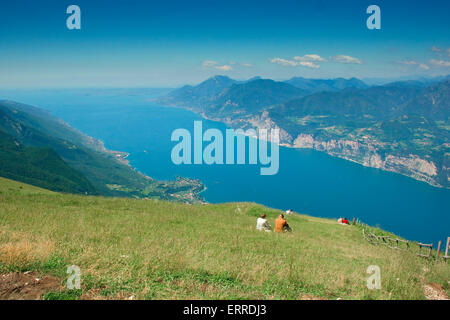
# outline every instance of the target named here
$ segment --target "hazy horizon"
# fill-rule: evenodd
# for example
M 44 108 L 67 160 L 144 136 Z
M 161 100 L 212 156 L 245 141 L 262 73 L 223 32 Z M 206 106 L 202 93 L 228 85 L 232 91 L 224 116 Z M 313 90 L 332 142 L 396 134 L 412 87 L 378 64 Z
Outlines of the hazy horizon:
M 223 2 L 193 1 L 116 1 L 112 2 L 80 0 L 76 2 L 81 11 L 81 30 L 69 30 L 66 25 L 68 3 L 54 0 L 34 1 L 19 0 L 3 3 L 0 14 L 0 87 L 16 88 L 21 87 L 178 87 L 185 84 L 196 84 L 218 73 L 237 79 L 246 79 L 256 76 L 277 80 L 300 76 L 307 78 L 394 78 L 424 76 L 431 77 L 448 74 L 450 70 L 450 41 L 448 37 L 450 2 L 438 0 L 431 7 L 426 3 L 381 0 L 376 3 L 381 8 L 381 30 L 369 30 L 366 25 L 368 7 L 373 2 L 364 0 L 343 0 L 338 3 L 322 1 L 307 2 L 282 0 L 275 4 L 269 1 Z
M 195 86 L 211 78 L 218 76 L 225 76 L 238 81 L 244 81 L 260 76 L 256 76 L 248 78 L 233 78 L 223 74 L 217 74 L 194 83 L 186 83 L 175 86 L 141 86 L 137 84 L 133 86 L 108 86 L 104 85 L 92 86 L 38 86 L 18 87 L 0 86 L 0 95 L 2 91 L 41 90 L 98 90 L 131 89 L 162 90 L 160 91 L 177 89 L 187 85 Z M 305 79 L 324 80 L 330 80 L 340 78 L 348 79 L 355 78 L 360 80 L 371 86 L 383 85 L 399 81 L 411 81 L 430 80 L 449 77 L 450 73 L 438 76 L 424 76 L 414 75 L 401 77 L 383 78 L 382 77 L 376 78 L 337 77 L 320 77 L 316 78 L 310 77 L 304 77 Z M 270 79 L 279 82 L 283 82 L 293 78 L 281 79 L 265 78 L 259 77 L 262 79 Z

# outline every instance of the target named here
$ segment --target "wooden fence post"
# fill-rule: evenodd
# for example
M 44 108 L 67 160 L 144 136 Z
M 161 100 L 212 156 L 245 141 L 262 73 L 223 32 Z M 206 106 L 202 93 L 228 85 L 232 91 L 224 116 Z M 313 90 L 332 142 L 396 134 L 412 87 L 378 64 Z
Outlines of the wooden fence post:
M 438 262 L 439 256 L 441 245 L 441 241 L 438 242 L 438 247 L 437 251 L 436 258 L 435 262 Z
M 448 237 L 447 241 L 445 254 L 444 259 L 446 261 L 450 258 L 448 254 L 449 254 L 448 250 L 449 252 L 450 241 L 450 237 Z

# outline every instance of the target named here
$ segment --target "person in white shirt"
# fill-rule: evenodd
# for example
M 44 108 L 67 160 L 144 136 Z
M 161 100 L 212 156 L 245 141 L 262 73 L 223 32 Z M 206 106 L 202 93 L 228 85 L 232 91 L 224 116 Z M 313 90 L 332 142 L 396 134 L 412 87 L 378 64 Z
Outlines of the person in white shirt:
M 262 214 L 257 220 L 256 229 L 259 230 L 269 232 L 273 229 L 272 228 L 268 222 L 265 214 Z

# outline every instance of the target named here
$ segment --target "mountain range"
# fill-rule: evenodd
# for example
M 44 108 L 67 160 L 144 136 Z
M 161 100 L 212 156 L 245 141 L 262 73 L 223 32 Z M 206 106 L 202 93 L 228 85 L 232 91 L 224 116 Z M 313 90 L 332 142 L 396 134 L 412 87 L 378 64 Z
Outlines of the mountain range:
M 202 114 L 204 117 L 223 122 L 234 128 L 279 128 L 281 133 L 280 142 L 286 146 L 300 148 L 311 148 L 368 166 L 403 174 L 435 186 L 450 187 L 449 169 L 450 165 L 449 123 L 450 107 L 450 81 L 448 76 L 431 79 L 418 79 L 371 86 L 356 78 L 346 79 L 307 79 L 298 77 L 283 81 L 256 78 L 246 81 L 238 81 L 222 76 L 216 76 L 205 81 L 196 86 L 186 86 L 175 90 L 159 98 L 158 102 L 165 105 L 183 107 Z
M 364 88 L 368 86 L 365 83 L 355 78 L 347 79 L 342 78 L 332 79 L 308 79 L 300 77 L 294 77 L 286 81 L 277 81 L 255 77 L 245 81 L 238 81 L 222 75 L 217 75 L 206 80 L 196 86 L 188 85 L 182 87 L 174 90 L 158 99 L 158 102 L 168 105 L 181 106 L 198 111 L 208 111 L 213 105 L 218 109 L 230 99 L 242 100 L 240 101 L 232 101 L 238 105 L 243 104 L 247 109 L 249 104 L 260 107 L 278 103 L 320 91 L 335 91 L 347 88 Z

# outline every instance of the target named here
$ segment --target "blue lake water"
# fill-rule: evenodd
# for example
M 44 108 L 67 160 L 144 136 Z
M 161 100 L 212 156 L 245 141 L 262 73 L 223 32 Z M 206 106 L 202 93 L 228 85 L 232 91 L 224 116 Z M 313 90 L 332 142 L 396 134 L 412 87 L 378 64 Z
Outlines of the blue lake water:
M 351 219 L 355 217 L 368 224 L 386 229 L 409 239 L 429 243 L 445 242 L 450 233 L 450 190 L 437 188 L 401 175 L 366 167 L 316 151 L 280 147 L 279 174 L 272 176 L 260 176 L 260 165 L 174 165 L 171 160 L 171 150 L 176 143 L 170 140 L 172 130 L 184 127 L 192 132 L 194 120 L 202 120 L 200 116 L 184 109 L 163 107 L 148 101 L 159 91 L 150 92 L 105 90 L 96 93 L 80 90 L 43 91 L 0 91 L 0 99 L 10 99 L 44 108 L 89 135 L 102 140 L 109 149 L 129 152 L 130 164 L 142 172 L 157 179 L 175 179 L 176 175 L 201 179 L 208 189 L 202 194 L 208 202 L 252 201 L 283 210 L 290 208 L 297 212 L 319 217 L 337 218 L 341 216 Z M 203 120 L 203 129 L 216 128 L 224 131 L 226 126 L 218 122 Z

